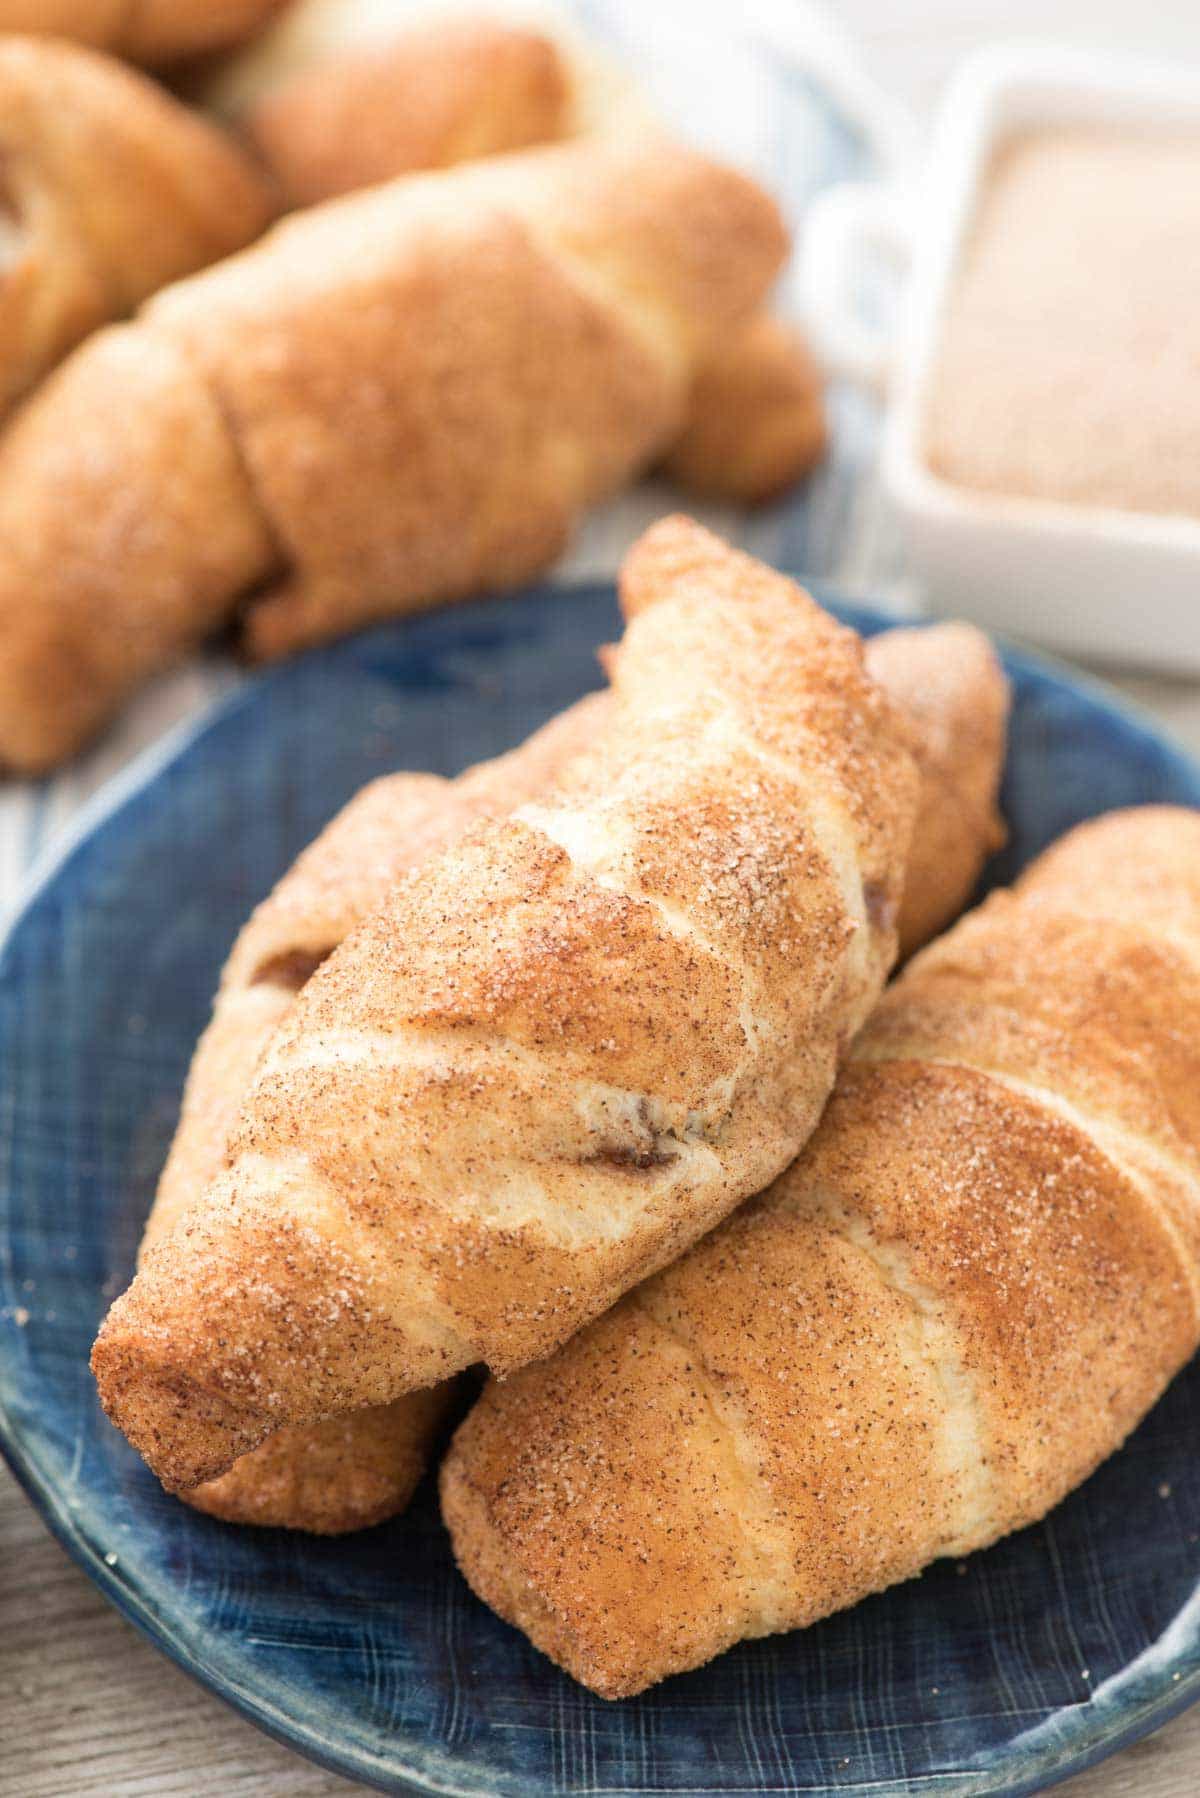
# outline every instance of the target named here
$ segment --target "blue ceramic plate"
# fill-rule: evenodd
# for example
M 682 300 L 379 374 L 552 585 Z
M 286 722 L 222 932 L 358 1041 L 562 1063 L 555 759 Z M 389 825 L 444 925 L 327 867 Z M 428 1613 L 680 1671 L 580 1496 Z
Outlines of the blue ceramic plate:
M 246 913 L 329 816 L 368 778 L 398 766 L 450 771 L 506 746 L 596 682 L 592 649 L 618 629 L 610 588 L 541 590 L 506 604 L 463 608 L 365 636 L 255 682 L 107 795 L 31 892 L 0 953 L 0 1429 L 13 1468 L 61 1540 L 103 1591 L 182 1665 L 258 1723 L 318 1761 L 388 1790 L 535 1798 L 572 1794 L 1015 1794 L 1037 1790 L 1160 1723 L 1200 1690 L 1200 1366 L 1181 1376 L 1133 1440 L 1047 1522 L 960 1566 L 949 1564 L 807 1632 L 746 1646 L 633 1702 L 606 1705 L 575 1685 L 475 1600 L 455 1573 L 429 1485 L 406 1518 L 350 1540 L 325 1542 L 225 1528 L 174 1503 L 101 1416 L 85 1362 L 105 1304 L 123 1285 L 174 1123 L 181 1083 L 228 945 Z M 1013 654 L 1016 706 L 1006 800 L 1013 840 L 991 877 L 1005 879 L 1068 825 L 1110 807 L 1160 799 L 1200 806 L 1200 771 L 1109 697 L 1044 664 Z

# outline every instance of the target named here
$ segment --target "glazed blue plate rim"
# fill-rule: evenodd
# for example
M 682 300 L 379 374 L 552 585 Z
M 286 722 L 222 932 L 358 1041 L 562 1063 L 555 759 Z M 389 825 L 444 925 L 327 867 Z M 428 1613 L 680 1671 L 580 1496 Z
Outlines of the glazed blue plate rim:
M 212 1670 L 165 1615 L 155 1615 L 60 1503 L 32 1453 L 33 1433 L 20 1429 L 0 1397 L 0 1454 L 54 1537 L 110 1603 L 175 1664 L 269 1736 L 327 1769 L 378 1790 L 450 1798 L 476 1798 L 478 1789 L 438 1780 L 430 1772 L 390 1754 L 386 1768 L 364 1751 L 340 1746 L 223 1672 Z M 1163 1632 L 1175 1636 L 1173 1657 L 1160 1660 L 1115 1715 L 1093 1712 L 1090 1706 L 1067 1706 L 1011 1747 L 1000 1784 L 994 1768 L 921 1774 L 901 1785 L 890 1779 L 880 1786 L 880 1794 L 908 1792 L 940 1798 L 1025 1798 L 1086 1770 L 1155 1730 L 1200 1699 L 1200 1583 Z M 265 689 L 288 678 L 294 662 L 270 671 L 228 693 L 148 747 L 86 801 L 56 841 L 37 858 L 0 929 L 0 958 L 4 958 L 20 929 L 89 842 L 235 712 L 254 706 Z M 1191 770 L 1200 792 L 1200 763 L 1170 739 L 1149 713 L 1102 681 L 1054 657 L 993 636 L 1008 666 L 1084 695 L 1109 714 L 1140 731 Z M 819 583 L 809 583 L 823 603 L 868 630 L 927 620 L 907 619 Z M 546 583 L 535 590 L 564 598 L 612 591 L 611 581 Z M 1173 1668 L 1190 1650 L 1198 1663 L 1183 1675 Z M 317 651 L 302 660 L 316 662 L 324 652 Z

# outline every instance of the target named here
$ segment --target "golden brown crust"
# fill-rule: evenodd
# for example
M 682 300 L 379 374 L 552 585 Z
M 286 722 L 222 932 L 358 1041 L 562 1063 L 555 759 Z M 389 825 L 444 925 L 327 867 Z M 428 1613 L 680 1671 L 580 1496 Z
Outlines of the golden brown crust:
M 1007 733 L 1009 689 L 1002 667 L 987 638 L 969 624 L 953 623 L 922 629 L 894 629 L 868 641 L 867 667 L 917 724 L 913 748 L 921 774 L 921 796 L 900 917 L 901 956 L 906 958 L 950 923 L 968 903 L 987 857 L 1005 842 L 1005 829 L 997 807 Z
M 128 26 L 123 32 L 118 45 L 121 54 L 153 66 L 165 64 L 236 48 L 251 38 L 292 0 L 136 0 Z
M 452 783 L 431 775 L 399 774 L 378 780 L 362 791 L 309 847 L 247 922 L 229 958 L 209 1026 L 197 1046 L 184 1095 L 181 1117 L 144 1234 L 141 1255 L 171 1231 L 221 1168 L 230 1136 L 257 1063 L 303 983 L 354 926 L 384 899 L 391 886 L 484 818 L 501 816 L 540 790 L 601 728 L 609 701 L 597 692 L 550 721 L 516 750 L 468 770 Z M 219 1478 L 186 1495 L 199 1508 L 232 1522 L 254 1522 L 327 1534 L 362 1528 L 404 1510 L 451 1390 L 407 1395 L 396 1403 L 277 1433 Z
M 1114 812 L 1074 830 L 1050 847 L 1020 883 L 1018 890 L 1040 906 L 1050 907 L 1061 901 L 1077 916 L 1110 922 L 1128 915 L 1138 920 L 1148 932 L 1166 940 L 1184 939 L 1190 951 L 1200 933 L 1200 860 L 1196 858 L 1192 814 L 1164 804 Z
M 433 1440 L 443 1423 L 453 1397 L 452 1382 L 434 1388 L 409 1394 L 397 1403 L 276 1432 L 222 1476 L 183 1495 L 193 1507 L 229 1523 L 298 1529 L 314 1534 L 335 1535 L 368 1528 L 405 1510 L 424 1472 Z
M 211 633 L 227 615 L 229 593 L 242 590 L 273 563 L 274 549 L 214 399 L 171 340 L 119 325 L 99 334 L 57 369 L 0 438 L 0 766 L 30 773 L 50 766 L 104 723 L 120 700 L 183 645 Z
M 236 46 L 246 40 L 288 0 L 0 0 L 0 32 L 19 32 L 71 39 L 131 60 L 153 65 Z
M 398 32 L 395 39 L 346 56 L 328 55 L 276 80 L 245 111 L 241 123 L 292 205 L 305 205 L 413 171 L 440 167 L 564 138 L 582 129 L 580 98 L 589 86 L 587 71 L 553 37 L 501 19 L 469 18 L 425 21 Z M 828 434 L 821 376 L 806 340 L 797 330 L 762 314 L 718 349 L 693 381 L 681 433 L 662 463 L 666 473 L 694 495 L 740 504 L 762 504 L 782 494 L 812 471 L 825 452 Z M 609 126 L 603 108 L 591 128 Z
M 704 365 L 692 386 L 684 428 L 663 461 L 664 472 L 690 492 L 713 500 L 758 506 L 777 498 L 810 473 L 826 453 L 828 437 L 822 378 L 806 339 L 794 329 L 762 313 Z
M 306 206 L 416 170 L 427 170 L 559 140 L 568 134 L 571 94 L 567 65 L 557 45 L 543 34 L 492 18 L 464 18 L 409 25 L 388 44 L 326 60 L 276 84 L 249 110 L 243 126 L 291 205 Z
M 478 1592 L 570 1672 L 604 1696 L 625 1697 L 746 1637 L 799 1626 L 913 1573 L 939 1554 L 964 1554 L 1042 1515 L 1121 1443 L 1200 1339 L 1200 813 L 1159 808 L 1086 825 L 910 965 L 864 1031 L 809 1148 L 770 1190 L 549 1359 L 489 1388 L 456 1437 L 443 1471 L 443 1507 L 461 1566 Z
M 38 34 L 74 40 L 99 48 L 111 47 L 118 39 L 125 19 L 130 11 L 130 0 L 0 0 L 0 32 Z
M 553 794 L 463 841 L 402 886 L 313 974 L 258 1067 L 224 1176 L 149 1257 L 100 1333 L 93 1360 L 106 1406 L 167 1483 L 184 1487 L 216 1474 L 276 1426 L 383 1402 L 480 1359 L 503 1370 L 545 1353 L 639 1278 L 671 1258 L 789 1159 L 814 1125 L 846 1043 L 872 1007 L 895 951 L 895 920 L 916 793 L 906 729 L 862 666 L 861 646 L 794 586 L 682 521 L 665 521 L 630 559 L 637 609 L 616 661 L 613 718 L 597 750 L 573 763 Z
M 422 22 L 398 33 L 394 41 L 344 56 L 332 55 L 277 81 L 246 112 L 242 124 L 291 205 L 310 204 L 409 172 L 441 167 L 568 137 L 580 128 L 577 98 L 583 75 L 555 38 L 500 19 L 470 18 Z M 812 471 L 825 452 L 828 436 L 821 375 L 801 333 L 763 313 L 709 358 L 692 385 L 682 430 L 663 462 L 665 473 L 695 495 L 740 504 L 762 504 L 782 494 Z
M 229 960 L 212 1021 L 196 1050 L 181 1118 L 143 1244 L 166 1232 L 218 1170 L 251 1074 L 274 1028 L 287 1013 L 298 987 L 355 924 L 385 898 L 388 886 L 485 816 L 502 814 L 547 785 L 560 768 L 599 734 L 609 700 L 597 693 L 550 722 L 518 749 L 446 783 L 434 776 L 399 774 L 376 781 L 351 802 L 305 853 L 243 930 Z M 229 1474 L 184 1496 L 215 1516 L 321 1531 L 359 1528 L 404 1508 L 411 1491 L 409 1457 L 389 1460 L 386 1444 L 404 1424 L 411 1398 L 353 1413 L 345 1421 L 283 1430 L 238 1462 Z M 875 639 L 866 651 L 871 672 L 887 688 L 893 669 L 903 674 L 896 697 L 907 698 L 915 669 L 923 670 L 917 753 L 922 772 L 921 819 L 933 810 L 940 835 L 946 836 L 945 787 L 958 770 L 974 798 L 977 757 L 953 755 L 953 734 L 971 718 L 977 703 L 977 660 L 963 654 L 957 626 L 918 631 L 912 657 L 887 649 L 888 637 Z M 949 850 L 949 863 L 967 870 L 962 902 L 978 870 L 969 861 L 977 835 L 969 802 L 948 816 L 962 819 L 970 840 L 962 855 Z M 910 901 L 926 911 L 909 872 L 901 930 Z M 390 1502 L 381 1469 L 394 1468 Z M 946 886 L 937 870 L 937 898 L 945 904 Z M 925 788 L 929 778 L 935 783 L 936 806 Z M 420 1447 L 416 1431 L 407 1438 L 414 1452 Z
M 311 972 L 385 899 L 396 882 L 459 840 L 472 825 L 502 817 L 547 786 L 573 757 L 582 753 L 602 730 L 608 710 L 608 695 L 598 691 L 548 721 L 516 749 L 468 769 L 451 782 L 428 774 L 397 773 L 370 783 L 332 821 L 251 917 L 234 946 L 222 985 L 222 993 L 279 979 L 295 991 L 302 982 L 287 975 L 288 963 Z
M 126 332 L 84 345 L 16 420 L 0 454 L 0 761 L 33 771 L 72 751 L 149 671 L 179 656 L 243 602 L 243 637 L 252 654 L 280 654 L 381 617 L 529 578 L 557 554 L 579 510 L 617 486 L 671 437 L 697 360 L 758 303 L 782 256 L 786 237 L 774 206 L 749 180 L 689 152 L 647 140 L 628 147 L 592 144 L 534 152 L 404 181 L 295 217 L 243 255 L 160 293 Z M 229 465 L 219 493 L 212 488 L 212 460 Z M 171 521 L 187 512 L 192 530 L 180 543 Z
M 0 39 L 0 148 L 6 227 L 4 280 L 0 287 L 0 411 L 9 405 L 93 329 L 125 315 L 155 289 L 244 246 L 260 233 L 273 213 L 272 195 L 246 156 L 222 133 L 132 70 L 72 44 L 14 37 Z

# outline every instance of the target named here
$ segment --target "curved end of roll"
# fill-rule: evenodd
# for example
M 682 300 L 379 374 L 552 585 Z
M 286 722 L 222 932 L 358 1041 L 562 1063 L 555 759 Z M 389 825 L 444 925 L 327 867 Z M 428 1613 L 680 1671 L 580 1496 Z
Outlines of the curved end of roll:
M 169 1491 L 184 1491 L 225 1472 L 238 1458 L 257 1445 L 270 1432 L 270 1420 L 204 1387 L 181 1366 L 156 1358 L 151 1344 L 123 1328 L 115 1306 L 92 1349 L 91 1366 L 106 1415 L 125 1435 Z
M 37 605 L 43 595 L 19 574 L 0 563 L 0 779 L 43 777 L 72 758 L 91 741 L 104 723 L 107 710 L 99 700 L 86 649 L 67 643 Z
M 552 1356 L 488 1386 L 455 1435 L 441 1470 L 441 1506 L 459 1568 L 478 1596 L 572 1677 L 607 1700 L 634 1696 L 664 1678 L 700 1665 L 745 1635 L 762 1633 L 758 1560 L 745 1523 L 746 1480 L 739 1459 L 712 1405 L 706 1374 L 687 1348 L 635 1303 L 626 1300 Z
M 920 774 L 920 802 L 900 917 L 901 959 L 905 959 L 944 929 L 968 904 L 988 855 L 1003 845 L 1007 833 L 997 805 L 1005 757 L 1010 694 L 1007 678 L 989 638 L 970 624 L 951 622 L 925 627 L 893 629 L 871 639 L 865 651 L 868 670 L 914 725 L 913 746 Z
M 827 450 L 829 434 L 821 374 L 806 341 L 796 330 L 762 312 L 701 368 L 692 388 L 684 430 L 663 459 L 663 472 L 689 492 L 705 499 L 756 506 L 776 501 L 812 471 Z
M 644 531 L 626 553 L 619 572 L 619 591 L 622 613 L 628 621 L 690 582 L 708 581 L 727 574 L 737 560 L 737 551 L 686 513 L 665 514 Z
M 439 1479 L 441 1509 L 459 1569 L 476 1596 L 506 1622 L 521 1630 L 546 1657 L 602 1698 L 616 1700 L 636 1695 L 648 1683 L 631 1670 L 622 1673 L 591 1652 L 582 1634 L 540 1594 L 532 1582 L 522 1577 L 512 1552 L 512 1546 L 494 1516 L 483 1491 L 472 1480 L 466 1459 L 452 1446 L 443 1463 Z
M 289 1426 L 304 1427 L 427 1388 L 478 1357 L 422 1311 L 398 1318 L 394 1292 L 373 1285 L 372 1269 L 324 1224 L 300 1165 L 285 1175 L 267 1157 L 224 1173 L 149 1252 L 128 1290 L 113 1304 L 97 1336 L 91 1362 L 104 1409 L 170 1491 L 185 1491 L 224 1474 L 271 1433 Z
M 319 1535 L 338 1535 L 372 1527 L 405 1511 L 421 1478 L 455 1386 L 450 1383 L 411 1394 L 390 1405 L 369 1408 L 309 1425 L 282 1428 L 240 1460 L 224 1475 L 180 1495 L 191 1507 L 223 1521 L 252 1526 L 283 1528 Z

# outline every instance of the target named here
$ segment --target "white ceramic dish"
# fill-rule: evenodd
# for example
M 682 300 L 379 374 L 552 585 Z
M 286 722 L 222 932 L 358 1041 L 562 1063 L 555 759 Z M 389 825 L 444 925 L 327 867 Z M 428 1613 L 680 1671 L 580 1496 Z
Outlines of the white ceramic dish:
M 809 218 L 803 277 L 808 316 L 825 356 L 840 373 L 888 391 L 891 403 L 882 456 L 883 480 L 904 524 L 912 572 L 931 606 L 1089 658 L 1200 673 L 1200 520 L 979 494 L 941 481 L 929 469 L 922 454 L 921 427 L 949 289 L 997 138 L 1013 128 L 1077 121 L 1200 127 L 1200 72 L 1111 57 L 1016 47 L 983 51 L 968 61 L 951 84 L 938 119 L 925 180 L 915 192 L 897 184 L 841 186 L 819 197 Z M 862 316 L 854 280 L 871 248 L 908 261 L 906 292 L 894 332 L 881 329 Z

